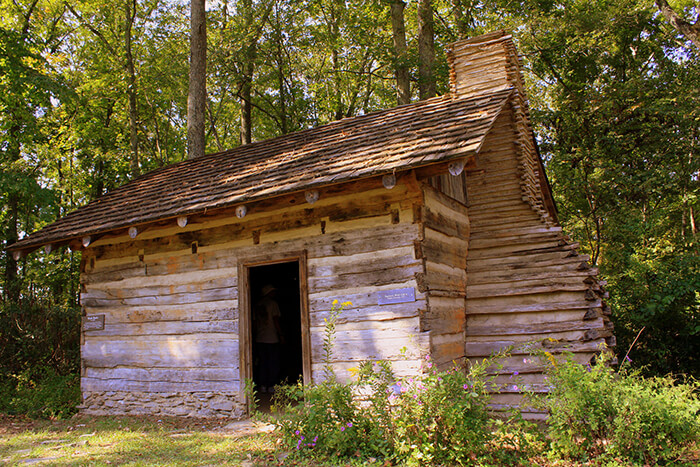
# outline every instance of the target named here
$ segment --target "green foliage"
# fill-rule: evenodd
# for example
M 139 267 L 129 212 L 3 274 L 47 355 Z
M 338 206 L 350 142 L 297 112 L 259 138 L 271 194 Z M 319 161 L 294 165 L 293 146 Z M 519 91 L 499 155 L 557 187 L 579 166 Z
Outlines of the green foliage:
M 336 377 L 331 363 L 332 359 L 333 346 L 335 337 L 335 331 L 338 317 L 342 312 L 345 307 L 351 305 L 351 302 L 345 302 L 339 305 L 339 301 L 334 299 L 328 318 L 324 318 L 324 337 L 322 347 L 322 361 L 324 365 L 324 375 L 328 381 L 335 381 Z
M 652 2 L 637 0 L 587 2 L 571 0 L 557 3 L 535 1 L 516 4 L 500 2 L 504 8 L 524 25 L 518 32 L 520 51 L 526 56 L 533 105 L 533 119 L 564 228 L 577 240 L 608 282 L 619 347 L 623 355 L 642 326 L 647 328 L 632 352 L 632 358 L 650 374 L 683 373 L 698 375 L 697 349 L 699 318 L 695 292 L 699 279 L 697 266 L 699 259 L 697 221 L 700 159 L 696 158 L 700 135 L 697 130 L 700 113 L 700 66 L 698 51 L 678 42 L 676 32 L 661 18 Z
M 18 305 L 12 304 L 0 305 L 0 413 L 19 414 L 43 418 L 59 418 L 74 414 L 80 400 L 79 371 L 80 309 L 63 304 L 36 303 Z
M 467 370 L 457 367 L 447 371 L 437 371 L 428 357 L 422 374 L 408 378 L 396 378 L 388 362 L 364 361 L 356 369 L 357 379 L 344 384 L 333 378 L 316 385 L 283 387 L 276 395 L 277 407 L 282 409 L 277 421 L 284 447 L 292 451 L 294 459 L 340 460 L 378 458 L 405 465 L 504 465 L 521 464 L 542 456 L 588 461 L 605 461 L 645 464 L 689 460 L 700 439 L 700 385 L 693 381 L 681 383 L 670 378 L 645 378 L 625 365 L 616 373 L 610 366 L 610 353 L 601 354 L 594 365 L 580 365 L 570 354 L 559 359 L 546 352 L 540 355 L 545 364 L 549 391 L 548 395 L 533 397 L 534 405 L 548 412 L 548 442 L 536 424 L 524 420 L 516 407 L 506 417 L 494 418 L 489 410 L 490 395 L 498 388 L 486 369 L 498 367 L 498 356 L 475 364 Z
M 78 404 L 80 400 L 80 377 L 76 374 L 61 375 L 52 369 L 40 370 L 29 369 L 17 374 L 3 374 L 0 378 L 0 413 L 13 414 L 22 414 L 34 418 L 47 418 L 54 419 L 66 418 L 76 413 Z
M 348 383 L 341 383 L 334 379 L 306 387 L 300 385 L 284 388 L 276 395 L 277 407 L 283 409 L 278 422 L 284 444 L 299 458 L 380 458 L 410 465 L 476 465 L 488 460 L 495 463 L 516 463 L 543 448 L 544 442 L 534 426 L 525 422 L 516 413 L 506 421 L 491 418 L 487 409 L 494 378 L 485 371 L 495 363 L 489 359 L 471 366 L 467 371 L 457 367 L 447 371 L 437 371 L 428 358 L 425 374 L 409 378 L 395 378 L 388 362 L 364 361 L 356 368 L 357 379 Z
M 700 385 L 694 381 L 682 383 L 669 378 L 643 378 L 638 373 L 628 370 L 625 364 L 618 374 L 609 365 L 609 360 L 603 356 L 593 365 L 582 365 L 574 361 L 572 355 L 560 363 L 549 354 L 545 359 L 551 392 L 542 401 L 550 416 L 548 422 L 552 452 L 557 455 L 581 460 L 592 459 L 620 459 L 624 461 L 647 464 L 677 460 L 687 455 L 700 439 L 700 400 L 698 396 Z
M 355 402 L 353 398 L 352 387 L 332 380 L 327 380 L 319 384 L 307 387 L 302 386 L 281 388 L 280 393 L 275 395 L 277 407 L 283 407 L 285 416 L 278 423 L 286 447 L 298 453 L 313 455 L 353 457 L 358 451 L 362 457 L 378 455 L 365 435 L 369 427 L 371 432 L 372 422 Z M 282 400 L 288 401 L 285 408 Z
M 485 454 L 485 444 L 489 430 L 487 406 L 489 399 L 488 387 L 490 382 L 484 369 L 492 363 L 487 361 L 471 366 L 467 374 L 460 367 L 444 372 L 435 371 L 431 362 L 427 361 L 428 371 L 424 376 L 398 381 L 394 413 L 395 422 L 393 427 L 396 453 L 399 458 L 407 460 L 409 464 L 468 464 Z
M 648 374 L 686 373 L 697 376 L 700 371 L 698 292 L 700 288 L 700 255 L 698 240 L 699 179 L 700 63 L 697 49 L 688 47 L 648 0 L 472 1 L 432 0 L 435 13 L 436 71 L 439 93 L 447 91 L 448 74 L 443 48 L 456 39 L 502 28 L 513 30 L 524 60 L 532 119 L 565 230 L 577 240 L 608 281 L 619 349 L 625 352 L 641 327 L 646 329 L 629 355 Z M 179 160 L 184 156 L 187 71 L 187 1 L 140 0 L 134 3 L 133 21 L 127 21 L 125 3 L 98 1 L 19 0 L 0 4 L 0 251 L 1 292 L 5 307 L 0 314 L 0 339 L 21 356 L 18 360 L 7 350 L 1 364 L 68 368 L 77 353 L 76 331 L 59 326 L 53 339 L 42 339 L 43 327 L 26 322 L 47 318 L 46 326 L 65 320 L 77 325 L 79 259 L 71 253 L 35 254 L 16 262 L 3 251 L 8 244 L 130 180 L 130 123 L 127 91 L 135 90 L 139 161 L 142 172 Z M 242 76 L 248 61 L 252 61 L 253 140 L 259 140 L 395 105 L 389 2 L 311 0 L 239 1 L 213 4 L 208 12 L 209 54 L 207 142 L 209 151 L 225 150 L 239 144 Z M 405 13 L 408 48 L 407 60 L 415 89 L 417 58 L 417 2 L 407 2 Z M 135 81 L 132 89 L 125 68 L 127 28 L 130 32 Z M 246 54 L 253 38 L 258 53 Z
M 50 369 L 60 374 L 65 375 L 78 372 L 79 365 L 80 309 L 56 306 L 46 307 L 37 305 L 20 307 L 11 304 L 0 306 L 0 371 L 4 374 L 17 374 L 27 371 L 34 373 L 45 368 Z
M 686 248 L 669 245 L 668 248 L 639 249 L 627 259 L 627 266 L 624 272 L 613 275 L 617 293 L 613 298 L 617 313 L 615 317 L 616 331 L 621 343 L 620 350 L 627 349 L 638 331 L 645 327 L 629 354 L 636 364 L 646 375 L 662 375 L 669 372 L 696 375 L 700 374 L 700 307 L 700 256 L 695 246 Z

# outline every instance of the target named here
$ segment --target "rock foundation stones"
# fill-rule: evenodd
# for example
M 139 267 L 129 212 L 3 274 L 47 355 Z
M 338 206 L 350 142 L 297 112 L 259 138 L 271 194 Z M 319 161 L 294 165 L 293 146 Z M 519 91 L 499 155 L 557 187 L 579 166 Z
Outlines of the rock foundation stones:
M 239 399 L 238 393 L 197 392 L 189 393 L 152 393 L 117 391 L 107 392 L 83 392 L 83 404 L 79 408 L 82 413 L 93 415 L 146 415 L 177 416 L 207 418 L 213 417 L 222 418 L 238 418 L 244 415 L 244 405 Z

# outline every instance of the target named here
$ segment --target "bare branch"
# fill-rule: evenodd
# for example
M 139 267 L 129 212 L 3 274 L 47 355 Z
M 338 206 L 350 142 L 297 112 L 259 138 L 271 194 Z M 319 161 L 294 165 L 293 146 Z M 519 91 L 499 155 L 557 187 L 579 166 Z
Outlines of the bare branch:
M 90 22 L 86 21 L 79 12 L 77 12 L 69 2 L 64 2 L 69 11 L 80 21 L 81 25 L 85 27 L 97 37 L 101 41 L 112 56 L 118 57 L 119 55 L 102 33 L 91 25 Z

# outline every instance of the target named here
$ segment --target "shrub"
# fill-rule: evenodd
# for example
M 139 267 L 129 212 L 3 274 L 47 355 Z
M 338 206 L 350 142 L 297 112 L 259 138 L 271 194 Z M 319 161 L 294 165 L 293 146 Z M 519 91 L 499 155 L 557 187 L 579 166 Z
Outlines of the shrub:
M 80 399 L 80 379 L 77 374 L 61 375 L 51 369 L 46 369 L 42 371 L 33 371 L 27 370 L 17 375 L 5 374 L 0 383 L 0 412 L 11 414 L 23 414 L 33 418 L 66 418 L 75 413 Z
M 488 408 L 493 381 L 485 370 L 494 363 L 490 359 L 471 366 L 469 370 L 457 367 L 447 371 L 437 371 L 427 358 L 425 374 L 407 378 L 395 378 L 387 361 L 365 361 L 357 368 L 357 380 L 343 384 L 334 379 L 306 387 L 300 385 L 283 388 L 276 394 L 276 406 L 284 408 L 283 414 L 277 422 L 285 447 L 293 451 L 297 457 L 346 458 L 379 458 L 410 465 L 511 465 L 538 453 L 545 447 L 543 437 L 534 424 L 524 422 L 516 410 L 507 419 L 491 418 Z
M 387 419 L 382 414 L 387 404 L 386 390 L 374 391 L 369 409 L 359 405 L 354 391 L 364 385 L 376 388 L 384 388 L 393 377 L 388 366 L 384 365 L 384 373 L 371 371 L 371 365 L 361 364 L 358 370 L 362 382 L 343 384 L 338 381 L 331 365 L 336 323 L 338 316 L 350 302 L 340 304 L 335 300 L 325 324 L 323 347 L 324 371 L 325 380 L 319 384 L 307 386 L 302 385 L 279 387 L 275 395 L 275 409 L 283 409 L 284 415 L 278 422 L 286 447 L 304 455 L 312 452 L 328 456 L 360 456 L 364 457 L 377 456 L 385 457 L 389 451 L 386 425 L 382 422 Z
M 281 388 L 276 395 L 276 407 L 284 406 L 284 416 L 278 422 L 278 427 L 282 433 L 285 446 L 302 457 L 320 455 L 327 457 L 335 456 L 342 457 L 384 457 L 388 452 L 385 434 L 380 425 L 373 420 L 353 398 L 352 385 L 339 383 L 335 381 L 325 381 L 319 384 L 305 387 L 301 386 Z
M 695 382 L 680 383 L 670 378 L 645 378 L 624 366 L 618 373 L 612 369 L 607 358 L 600 358 L 596 364 L 584 366 L 574 361 L 572 356 L 568 354 L 564 362 L 558 362 L 548 354 L 547 375 L 551 386 L 549 394 L 542 400 L 550 415 L 548 424 L 552 450 L 555 454 L 571 458 L 588 459 L 596 457 L 624 459 L 625 461 L 651 463 L 669 461 L 680 458 L 698 441 L 700 427 L 698 390 L 700 386 Z
M 311 386 L 300 385 L 283 388 L 276 394 L 275 406 L 285 411 L 277 423 L 285 446 L 299 457 L 340 457 L 381 458 L 411 465 L 441 464 L 446 465 L 464 465 L 482 463 L 486 460 L 499 464 L 513 464 L 523 455 L 529 455 L 543 444 L 533 427 L 523 422 L 517 413 L 506 422 L 490 418 L 488 410 L 491 390 L 495 388 L 492 376 L 487 373 L 487 368 L 495 366 L 494 358 L 471 365 L 467 371 L 458 366 L 447 371 L 438 371 L 428 356 L 425 361 L 423 374 L 408 378 L 396 378 L 389 363 L 384 361 L 365 361 L 360 363 L 355 371 L 356 379 L 348 383 L 339 383 L 332 369 L 332 347 L 337 318 L 342 310 L 336 300 L 326 322 L 323 348 L 325 381 Z
M 482 454 L 488 431 L 486 383 L 474 374 L 466 374 L 460 369 L 443 372 L 433 371 L 417 378 L 394 379 L 387 362 L 363 362 L 358 369 L 358 380 L 348 383 L 341 383 L 333 379 L 307 387 L 299 386 L 283 388 L 277 396 L 276 406 L 285 406 L 284 416 L 278 421 L 286 446 L 302 455 L 319 454 L 324 456 L 389 458 L 410 464 L 441 463 L 464 463 Z M 479 366 L 479 371 L 486 367 Z
M 491 362 L 484 362 L 472 366 L 467 373 L 462 368 L 456 368 L 442 372 L 433 370 L 432 363 L 427 361 L 428 372 L 418 377 L 399 380 L 396 384 L 396 394 L 394 399 L 393 414 L 394 423 L 393 432 L 396 458 L 416 464 L 466 464 L 484 454 L 485 443 L 490 430 L 487 406 L 489 395 L 487 387 L 489 382 L 485 369 Z

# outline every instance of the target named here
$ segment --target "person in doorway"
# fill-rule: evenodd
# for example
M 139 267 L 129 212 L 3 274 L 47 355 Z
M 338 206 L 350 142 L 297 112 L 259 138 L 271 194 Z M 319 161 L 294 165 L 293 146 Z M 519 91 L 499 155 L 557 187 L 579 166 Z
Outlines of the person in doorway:
M 281 313 L 276 298 L 276 290 L 273 285 L 269 284 L 261 288 L 261 298 L 255 306 L 254 323 L 254 340 L 256 348 L 256 354 L 259 365 L 259 379 L 260 391 L 264 393 L 272 392 L 274 386 L 279 383 L 279 379 L 281 367 L 281 346 L 284 340 L 280 323 Z

